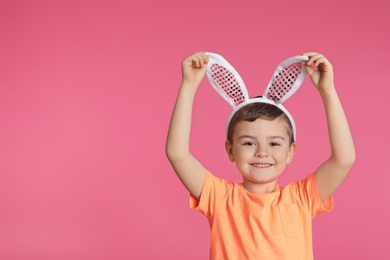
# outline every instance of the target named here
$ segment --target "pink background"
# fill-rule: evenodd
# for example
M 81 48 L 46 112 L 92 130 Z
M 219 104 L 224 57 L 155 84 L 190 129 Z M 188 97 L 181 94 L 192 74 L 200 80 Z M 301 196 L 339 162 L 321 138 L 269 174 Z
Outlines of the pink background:
M 388 81 L 389 37 L 389 3 L 384 0 L 360 1 L 254 1 L 182 1 L 0 1 L 0 259 L 41 259 L 208 259 L 209 231 L 206 218 L 188 208 L 188 193 L 181 185 L 165 157 L 164 147 L 170 116 L 181 80 L 180 64 L 182 59 L 198 50 L 212 51 L 224 55 L 241 74 L 252 96 L 261 94 L 278 63 L 290 56 L 313 50 L 324 53 L 334 65 L 338 90 L 349 118 L 357 149 L 357 161 L 348 179 L 336 193 L 334 211 L 314 219 L 314 259 L 386 259 L 390 253 L 387 237 L 390 233 L 389 183 L 390 176 L 388 168 L 390 89 Z M 304 177 L 316 168 L 330 154 L 322 103 L 315 89 L 307 79 L 301 89 L 286 105 L 294 116 L 298 127 L 298 153 L 281 180 L 282 184 Z M 205 166 L 219 176 L 240 181 L 240 177 L 224 152 L 224 127 L 230 108 L 211 88 L 205 79 L 199 89 L 194 110 L 192 150 Z

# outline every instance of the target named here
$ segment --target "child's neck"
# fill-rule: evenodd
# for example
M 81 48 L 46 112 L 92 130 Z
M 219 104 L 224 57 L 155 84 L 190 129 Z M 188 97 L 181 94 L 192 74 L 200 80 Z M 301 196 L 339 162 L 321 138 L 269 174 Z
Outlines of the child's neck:
M 244 189 L 250 193 L 257 194 L 265 194 L 273 192 L 276 189 L 277 185 L 277 180 L 267 183 L 254 183 L 244 179 L 243 184 Z

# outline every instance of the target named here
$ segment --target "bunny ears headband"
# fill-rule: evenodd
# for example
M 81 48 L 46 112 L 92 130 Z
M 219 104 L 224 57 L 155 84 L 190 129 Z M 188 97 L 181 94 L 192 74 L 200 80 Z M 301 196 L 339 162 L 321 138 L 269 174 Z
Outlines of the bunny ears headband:
M 233 116 L 239 109 L 248 104 L 255 103 L 266 103 L 276 106 L 284 112 L 290 121 L 292 126 L 294 139 L 296 141 L 296 128 L 295 123 L 291 115 L 282 104 L 285 101 L 293 95 L 299 88 L 303 82 L 307 73 L 301 64 L 302 61 L 307 61 L 309 57 L 303 56 L 295 56 L 288 59 L 279 64 L 263 94 L 262 97 L 256 98 L 249 98 L 247 90 L 242 79 L 236 70 L 220 55 L 212 53 L 204 53 L 209 56 L 209 60 L 206 71 L 206 74 L 211 85 L 223 99 L 229 103 L 233 108 L 228 120 L 227 125 L 228 126 Z

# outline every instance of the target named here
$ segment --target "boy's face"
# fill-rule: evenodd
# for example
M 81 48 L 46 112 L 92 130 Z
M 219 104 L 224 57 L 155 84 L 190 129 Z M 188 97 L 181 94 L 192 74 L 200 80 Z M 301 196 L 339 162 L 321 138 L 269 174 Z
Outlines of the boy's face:
M 233 138 L 233 145 L 226 141 L 226 149 L 230 160 L 236 163 L 237 168 L 242 173 L 244 186 L 249 192 L 260 193 L 265 193 L 272 192 L 276 186 L 278 178 L 282 173 L 287 165 L 292 161 L 295 151 L 295 142 L 291 146 L 287 129 L 287 123 L 280 117 L 273 120 L 257 119 L 253 122 L 245 121 L 238 122 L 234 129 Z

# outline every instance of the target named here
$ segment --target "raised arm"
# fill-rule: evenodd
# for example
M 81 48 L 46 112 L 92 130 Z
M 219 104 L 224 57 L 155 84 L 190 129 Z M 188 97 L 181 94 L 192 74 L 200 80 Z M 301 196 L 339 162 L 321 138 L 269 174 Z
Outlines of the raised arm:
M 166 145 L 166 154 L 176 173 L 186 188 L 194 197 L 199 198 L 201 193 L 205 177 L 205 170 L 201 164 L 190 152 L 189 146 L 193 103 L 196 91 L 205 74 L 206 68 L 208 61 L 208 56 L 201 52 L 198 52 L 185 59 L 182 63 L 182 82 L 171 119 Z
M 322 98 L 325 109 L 328 127 L 328 131 L 330 140 L 331 152 L 330 158 L 320 165 L 315 174 L 315 179 L 321 201 L 325 201 L 330 195 L 334 193 L 344 180 L 348 174 L 355 161 L 355 150 L 353 141 L 346 116 L 343 109 L 334 85 L 333 67 L 329 61 L 321 54 L 313 52 L 309 52 L 302 55 L 310 57 L 304 66 L 310 77 L 313 83 L 317 88 Z M 313 64 L 319 69 L 313 69 Z

